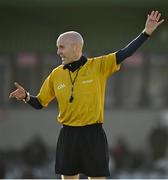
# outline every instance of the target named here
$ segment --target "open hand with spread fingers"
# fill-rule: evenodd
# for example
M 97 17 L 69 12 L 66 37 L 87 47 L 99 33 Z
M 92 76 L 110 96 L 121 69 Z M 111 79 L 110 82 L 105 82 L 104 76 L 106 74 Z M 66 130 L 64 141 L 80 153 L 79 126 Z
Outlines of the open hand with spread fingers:
M 156 28 L 164 22 L 164 19 L 161 19 L 160 21 L 161 15 L 162 14 L 157 11 L 152 11 L 151 14 L 148 14 L 147 20 L 146 22 L 144 31 L 149 35 L 150 35 L 154 32 Z
M 16 98 L 18 100 L 24 100 L 26 96 L 26 92 L 24 88 L 16 82 L 13 84 L 16 86 L 16 90 L 10 93 L 9 98 Z

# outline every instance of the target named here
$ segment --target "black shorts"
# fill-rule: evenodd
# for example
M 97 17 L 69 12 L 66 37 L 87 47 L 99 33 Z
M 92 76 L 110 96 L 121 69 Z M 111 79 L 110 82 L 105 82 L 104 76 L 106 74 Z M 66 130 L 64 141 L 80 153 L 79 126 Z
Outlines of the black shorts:
M 106 177 L 110 176 L 109 167 L 109 156 L 107 139 L 104 131 L 102 127 L 102 124 L 96 124 L 92 125 L 89 125 L 81 127 L 76 127 L 66 126 L 64 125 L 60 132 L 60 133 L 57 144 L 56 157 L 55 170 L 56 174 L 69 175 L 75 175 L 80 173 L 90 177 Z

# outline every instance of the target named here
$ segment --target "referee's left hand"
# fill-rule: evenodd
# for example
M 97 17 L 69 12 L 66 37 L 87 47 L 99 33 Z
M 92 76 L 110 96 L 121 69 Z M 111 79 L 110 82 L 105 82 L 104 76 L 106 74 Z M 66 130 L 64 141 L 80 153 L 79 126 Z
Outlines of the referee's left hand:
M 149 35 L 150 35 L 154 32 L 156 28 L 164 22 L 164 19 L 162 19 L 160 20 L 161 15 L 162 14 L 157 11 L 152 11 L 151 14 L 148 14 L 147 20 L 146 22 L 144 31 Z

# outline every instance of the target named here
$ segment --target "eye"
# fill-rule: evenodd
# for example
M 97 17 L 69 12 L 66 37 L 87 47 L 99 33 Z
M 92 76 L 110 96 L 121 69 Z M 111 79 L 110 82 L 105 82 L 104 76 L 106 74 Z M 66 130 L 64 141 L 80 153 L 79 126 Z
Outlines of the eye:
M 61 45 L 60 44 L 59 49 L 63 49 L 65 47 Z

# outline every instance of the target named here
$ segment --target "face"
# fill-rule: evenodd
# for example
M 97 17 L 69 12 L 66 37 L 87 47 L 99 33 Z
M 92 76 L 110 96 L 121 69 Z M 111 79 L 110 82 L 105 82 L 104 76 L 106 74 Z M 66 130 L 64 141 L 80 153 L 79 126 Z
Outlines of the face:
M 73 62 L 75 58 L 75 45 L 69 40 L 71 39 L 60 37 L 57 40 L 57 54 L 61 57 L 62 63 L 63 64 L 65 65 L 66 64 Z

